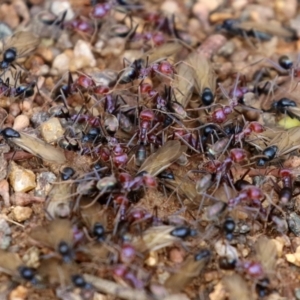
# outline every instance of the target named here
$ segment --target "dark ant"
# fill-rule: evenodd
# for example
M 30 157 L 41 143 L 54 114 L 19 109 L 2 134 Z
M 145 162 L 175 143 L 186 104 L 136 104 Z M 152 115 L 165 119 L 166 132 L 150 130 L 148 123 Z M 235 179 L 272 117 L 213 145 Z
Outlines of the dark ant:
M 191 236 L 192 237 L 197 235 L 197 231 L 188 227 L 182 226 L 176 228 L 170 232 L 170 235 L 181 238 L 183 239 Z
M 75 170 L 73 168 L 69 167 L 66 167 L 62 169 L 60 173 L 61 175 L 61 180 L 64 181 L 71 179 L 75 173 Z
M 284 55 L 280 57 L 279 56 L 278 62 L 281 67 L 286 70 L 290 70 L 292 68 L 293 64 L 292 60 L 290 60 L 290 58 L 288 56 Z
M 237 191 L 241 191 L 245 188 L 252 185 L 252 184 L 245 180 L 244 179 L 246 176 L 250 171 L 250 169 L 246 171 L 241 178 L 237 180 L 234 184 L 234 188 L 235 187 Z
M 223 224 L 223 229 L 225 233 L 226 239 L 230 241 L 233 239 L 233 233 L 235 229 L 235 222 L 231 217 L 227 217 Z
M 38 46 L 40 41 L 38 37 L 36 37 L 33 33 L 24 31 L 19 31 L 8 38 L 5 42 L 2 52 L 3 59 L 0 63 L 0 69 L 6 69 L 10 67 L 10 66 L 14 67 L 13 63 L 19 58 L 26 57 L 35 50 Z
M 262 154 L 264 157 L 259 159 L 256 164 L 258 167 L 262 167 L 266 165 L 266 163 L 272 160 L 276 156 L 278 149 L 278 147 L 274 145 L 272 146 L 270 146 L 263 150 Z
M 4 83 L 2 79 L 0 79 L 0 94 L 5 96 L 8 97 L 17 98 L 22 96 L 22 98 L 26 98 L 30 97 L 34 95 L 34 88 L 36 85 L 35 81 L 27 85 L 23 85 L 11 87 L 9 83 L 9 79 L 7 79 Z
M 137 79 L 138 79 L 141 68 L 142 69 L 144 62 L 142 59 L 136 59 L 138 60 L 134 60 L 132 64 L 129 65 L 131 66 L 126 67 L 124 71 L 121 72 L 119 76 L 118 81 L 121 84 L 127 84 L 132 82 Z
M 253 22 L 246 22 L 244 23 L 238 20 L 234 19 L 227 19 L 222 24 L 217 27 L 217 29 L 222 30 L 222 29 L 226 30 L 230 34 L 244 37 L 246 36 L 255 38 L 262 41 L 268 41 L 275 35 L 281 36 L 281 37 L 293 40 L 296 38 L 296 34 L 294 30 L 281 27 L 275 27 L 269 28 L 266 24 L 262 24 L 258 25 L 257 23 Z
M 270 280 L 268 278 L 264 278 L 257 281 L 255 288 L 257 293 L 259 297 L 264 297 L 270 294 Z
M 270 112 L 275 111 L 283 114 L 287 114 L 290 118 L 298 118 L 296 119 L 300 120 L 300 111 L 298 107 L 297 106 L 296 102 L 290 99 L 286 98 L 283 98 L 279 100 L 272 103 L 271 109 L 267 110 L 267 112 Z
M 32 268 L 24 266 L 20 266 L 18 269 L 19 272 L 22 278 L 33 283 L 37 282 L 36 281 L 36 270 Z

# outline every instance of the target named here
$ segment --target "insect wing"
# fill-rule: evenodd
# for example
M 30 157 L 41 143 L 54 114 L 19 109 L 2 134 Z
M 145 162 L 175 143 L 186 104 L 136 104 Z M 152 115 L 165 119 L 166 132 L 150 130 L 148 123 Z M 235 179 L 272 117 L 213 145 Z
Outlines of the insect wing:
M 71 198 L 72 192 L 72 184 L 63 182 L 55 184 L 54 184 L 48 195 L 47 207 L 47 211 L 52 218 L 59 217 L 63 217 L 70 214 L 71 209 L 72 197 Z
M 48 284 L 54 285 L 61 284 L 66 286 L 71 284 L 71 275 L 76 274 L 78 271 L 75 264 L 62 264 L 61 260 L 55 258 L 51 258 L 49 259 L 43 260 L 41 264 L 37 270 L 38 275 L 42 278 L 42 280 Z
M 212 66 L 209 60 L 206 56 L 201 53 L 194 52 L 189 55 L 186 60 L 187 64 L 191 66 L 193 68 L 195 76 L 195 88 L 199 94 L 203 94 L 202 93 L 205 88 L 209 88 L 213 94 L 215 93 L 216 85 L 216 76 Z
M 187 257 L 187 258 L 182 265 L 179 271 L 173 274 L 167 279 L 165 283 L 165 287 L 170 289 L 174 292 L 179 292 L 184 289 L 186 285 L 187 285 L 191 282 L 193 278 L 197 277 L 202 271 L 205 267 L 209 259 L 210 255 L 208 251 L 207 250 L 203 250 L 204 255 L 200 259 L 196 259 L 195 256 L 191 256 Z
M 24 57 L 28 55 L 35 50 L 38 46 L 40 41 L 39 40 L 37 36 L 30 32 L 20 31 L 5 39 L 3 43 L 3 52 L 10 48 L 12 48 L 16 49 L 17 54 L 18 58 Z
M 194 182 L 187 178 L 180 176 L 175 176 L 175 180 L 165 180 L 165 182 L 166 186 L 174 190 L 177 189 L 178 189 L 178 193 L 184 197 L 188 198 L 189 200 L 194 201 L 198 194 L 197 192 L 196 185 Z
M 252 299 L 250 291 L 248 286 L 246 282 L 241 276 L 237 274 L 232 274 L 234 275 L 224 276 L 224 277 L 222 281 L 225 287 L 229 294 L 229 299 L 232 300 L 238 300 L 236 299 L 243 300 L 248 300 Z
M 80 204 L 81 204 L 80 214 L 85 224 L 92 230 L 94 225 L 97 223 L 99 223 L 106 227 L 107 221 L 105 210 L 101 208 L 101 205 L 97 202 L 96 202 L 92 205 L 88 205 L 92 202 L 89 200 L 81 200 Z
M 187 65 L 185 62 L 181 62 L 176 68 L 176 73 L 175 78 L 173 83 L 174 91 L 174 101 L 176 101 L 182 105 L 184 107 L 186 107 L 192 95 L 194 86 L 194 71 L 191 66 Z
M 63 219 L 56 219 L 52 221 L 46 226 L 40 226 L 33 229 L 30 234 L 30 237 L 35 240 L 43 244 L 48 247 L 56 249 L 59 243 L 63 241 L 67 243 L 68 245 L 72 245 L 73 240 L 72 227 L 72 226 L 69 220 Z
M 143 54 L 141 58 L 145 63 L 148 60 L 149 65 L 150 64 L 154 62 L 163 60 L 177 53 L 182 47 L 180 44 L 176 43 L 166 43 L 168 44 L 164 44 L 156 48 L 152 49 Z
M 168 141 L 159 149 L 154 153 L 147 158 L 142 165 L 137 173 L 146 172 L 150 175 L 155 176 L 161 172 L 168 167 L 179 158 L 182 153 L 186 148 L 181 146 L 180 142 L 175 140 L 171 140 L 173 141 Z
M 256 242 L 254 248 L 255 246 L 255 249 L 256 255 L 259 261 L 262 265 L 265 272 L 272 274 L 275 268 L 277 259 L 277 252 L 275 243 L 271 240 L 269 239 L 265 236 L 260 236 Z
M 133 245 L 137 250 L 141 252 L 152 251 L 156 251 L 163 248 L 167 247 L 171 245 L 175 242 L 181 239 L 170 234 L 175 228 L 176 227 L 172 226 L 162 225 L 163 226 L 158 226 L 150 228 L 143 233 L 142 237 L 138 237 L 134 239 L 133 244 Z
M 17 272 L 17 268 L 23 264 L 22 260 L 21 259 L 17 253 L 13 253 L 0 249 L 0 271 L 2 271 L 7 274 L 12 275 L 13 275 Z
M 18 146 L 23 149 L 31 153 L 36 156 L 40 157 L 40 158 L 49 162 L 57 163 L 62 164 L 66 162 L 66 158 L 63 152 L 60 150 L 49 144 L 48 144 L 41 140 L 29 135 L 25 133 L 20 133 L 20 138 L 11 138 L 10 140 Z
M 285 28 L 275 23 L 270 24 L 266 23 L 245 22 L 244 22 L 241 22 L 238 27 L 243 30 L 248 31 L 257 31 L 264 32 L 271 35 L 279 36 L 285 38 L 292 38 L 295 36 L 294 32 L 290 29 Z

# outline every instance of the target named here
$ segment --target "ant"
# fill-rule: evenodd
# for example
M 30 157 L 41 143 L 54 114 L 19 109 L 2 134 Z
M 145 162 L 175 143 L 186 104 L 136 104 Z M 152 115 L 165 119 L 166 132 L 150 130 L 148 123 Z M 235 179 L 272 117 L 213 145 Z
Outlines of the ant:
M 247 158 L 247 154 L 245 150 L 239 148 L 235 148 L 230 150 L 230 154 L 229 157 L 225 158 L 223 162 L 217 161 L 218 160 L 211 161 L 205 164 L 204 167 L 207 170 L 200 170 L 200 172 L 207 172 L 207 171 L 212 174 L 214 174 L 214 176 L 217 182 L 217 187 L 223 178 L 224 179 L 228 182 L 230 183 L 232 182 L 231 177 L 232 179 L 232 175 L 230 174 L 230 170 L 234 162 L 235 163 L 239 163 L 243 161 Z
M 284 205 L 286 205 L 290 202 L 292 198 L 297 196 L 300 193 L 294 194 L 293 193 L 293 180 L 292 176 L 293 176 L 291 171 L 287 169 L 282 169 L 279 171 L 279 175 L 282 181 L 282 188 L 272 179 L 270 180 L 274 183 L 274 188 L 279 197 L 280 202 Z

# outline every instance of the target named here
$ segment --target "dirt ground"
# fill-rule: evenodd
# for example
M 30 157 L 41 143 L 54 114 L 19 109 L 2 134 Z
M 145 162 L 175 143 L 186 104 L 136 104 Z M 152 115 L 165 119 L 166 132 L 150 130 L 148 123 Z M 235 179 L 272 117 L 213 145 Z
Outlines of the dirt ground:
M 299 55 L 300 17 L 299 0 L 167 0 L 163 1 L 113 0 L 11 0 L 0 2 L 0 206 L 0 299 L 18 300 L 55 299 L 70 300 L 153 299 L 174 300 L 198 299 L 205 300 L 300 299 L 300 144 Z

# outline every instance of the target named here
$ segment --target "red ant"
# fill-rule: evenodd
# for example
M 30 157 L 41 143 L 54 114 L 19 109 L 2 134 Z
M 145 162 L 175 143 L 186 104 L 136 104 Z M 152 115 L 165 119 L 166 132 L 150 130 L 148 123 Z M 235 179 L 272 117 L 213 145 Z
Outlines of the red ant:
M 152 42 L 154 46 L 159 46 L 165 43 L 166 41 L 166 40 L 162 32 L 158 31 L 154 32 L 153 32 L 135 33 L 135 35 L 130 39 L 134 42 L 135 41 L 142 40 L 145 42 Z
M 85 34 L 92 35 L 93 34 L 95 30 L 95 26 L 90 21 L 79 16 L 79 17 L 76 18 L 70 21 L 64 22 L 63 25 L 65 27 L 76 32 Z
M 265 198 L 265 196 L 262 190 L 259 188 L 255 186 L 251 185 L 247 185 L 240 191 L 238 195 L 234 198 L 229 199 L 228 204 L 228 208 L 230 209 L 234 207 L 242 202 L 249 201 L 249 199 L 252 203 L 260 208 L 261 208 L 261 200 Z
M 203 172 L 207 172 L 214 174 L 217 182 L 217 186 L 221 182 L 222 178 L 227 180 L 226 181 L 230 183 L 232 182 L 232 175 L 230 174 L 230 170 L 234 162 L 235 163 L 239 163 L 243 161 L 247 158 L 247 154 L 245 150 L 239 148 L 235 148 L 230 150 L 230 156 L 224 159 L 224 161 L 222 162 L 216 160 L 208 162 L 203 166 L 208 170 Z
M 245 129 L 241 130 L 243 131 L 239 133 L 234 136 L 235 140 L 235 142 L 241 142 L 244 138 L 248 136 L 252 133 L 261 133 L 265 130 L 264 127 L 258 122 L 255 121 L 248 123 L 245 128 Z
M 275 190 L 279 197 L 280 202 L 284 205 L 287 205 L 293 197 L 295 197 L 300 194 L 300 193 L 294 194 L 293 193 L 293 180 L 292 176 L 293 176 L 291 171 L 287 169 L 281 169 L 279 172 L 279 176 L 281 177 L 282 181 L 282 189 L 272 178 L 271 181 L 273 182 Z

